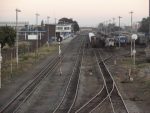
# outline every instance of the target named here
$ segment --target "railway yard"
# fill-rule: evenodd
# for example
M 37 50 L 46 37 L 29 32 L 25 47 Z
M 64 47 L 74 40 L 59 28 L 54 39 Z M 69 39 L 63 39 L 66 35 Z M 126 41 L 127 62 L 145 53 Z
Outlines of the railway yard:
M 63 42 L 62 40 L 62 52 L 60 57 L 58 54 L 58 50 L 54 52 L 42 59 L 35 65 L 25 72 L 18 76 L 8 80 L 3 80 L 3 86 L 0 90 L 0 113 L 150 113 L 150 65 L 145 56 L 145 52 L 144 51 L 145 47 L 141 45 L 136 46 L 137 53 L 136 54 L 136 62 L 134 67 L 132 62 L 130 54 L 130 46 L 128 45 L 122 47 L 106 48 L 93 48 L 90 43 L 88 36 L 88 33 L 80 33 L 75 37 L 71 39 L 67 39 Z

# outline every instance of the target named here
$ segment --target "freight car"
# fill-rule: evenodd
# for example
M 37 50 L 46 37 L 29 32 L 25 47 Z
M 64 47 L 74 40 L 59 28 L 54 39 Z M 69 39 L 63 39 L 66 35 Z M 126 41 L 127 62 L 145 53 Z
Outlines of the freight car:
M 94 33 L 90 32 L 89 35 L 89 40 L 92 47 L 97 47 L 97 42 L 96 37 Z
M 115 45 L 115 41 L 113 37 L 110 38 L 110 36 L 104 34 L 100 34 L 100 33 L 96 35 L 93 33 L 89 33 L 89 40 L 92 47 L 99 47 L 97 48 L 102 47 L 114 47 Z

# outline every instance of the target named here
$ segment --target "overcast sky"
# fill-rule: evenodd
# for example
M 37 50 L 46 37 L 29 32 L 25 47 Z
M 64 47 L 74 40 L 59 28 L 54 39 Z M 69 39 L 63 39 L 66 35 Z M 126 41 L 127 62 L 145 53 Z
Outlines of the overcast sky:
M 112 18 L 116 18 L 116 23 L 118 23 L 118 16 L 124 17 L 121 20 L 122 25 L 129 25 L 130 23 L 130 16 L 129 12 L 132 10 L 134 12 L 133 17 L 133 21 L 135 22 L 140 21 L 143 17 L 147 17 L 148 15 L 149 0 L 0 0 L 0 21 L 15 21 L 15 9 L 17 8 L 21 10 L 19 14 L 19 20 L 22 21 L 29 21 L 30 24 L 35 24 L 35 13 L 39 13 L 40 14 L 39 19 L 39 24 L 42 19 L 46 20 L 47 16 L 50 16 L 50 22 L 54 24 L 54 18 L 58 18 L 59 19 L 63 17 L 72 18 L 78 22 L 80 26 L 96 26 L 100 22 L 106 21 L 111 19 L 112 21 Z

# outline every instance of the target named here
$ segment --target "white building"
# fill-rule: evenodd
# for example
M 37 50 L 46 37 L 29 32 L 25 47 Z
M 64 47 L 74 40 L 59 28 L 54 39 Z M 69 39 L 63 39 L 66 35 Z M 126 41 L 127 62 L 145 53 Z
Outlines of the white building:
M 71 37 L 73 34 L 74 33 L 73 30 L 72 24 L 57 24 L 56 27 L 56 33 L 60 33 L 60 35 L 63 39 Z

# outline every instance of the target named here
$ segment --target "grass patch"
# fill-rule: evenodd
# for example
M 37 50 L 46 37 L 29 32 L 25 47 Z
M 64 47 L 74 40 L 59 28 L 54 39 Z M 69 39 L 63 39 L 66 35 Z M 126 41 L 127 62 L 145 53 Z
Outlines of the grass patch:
M 54 44 L 50 45 L 49 47 L 45 45 L 42 47 L 38 49 L 38 57 L 36 53 L 35 55 L 35 52 L 29 53 L 24 53 L 19 55 L 19 63 L 18 68 L 17 70 L 16 59 L 13 59 L 12 62 L 12 74 L 11 71 L 11 60 L 7 60 L 7 61 L 2 63 L 2 79 L 5 80 L 14 76 L 17 76 L 22 75 L 20 74 L 32 68 L 33 66 L 34 65 L 43 58 L 47 56 L 48 55 L 52 54 L 54 52 L 58 49 L 58 45 Z

